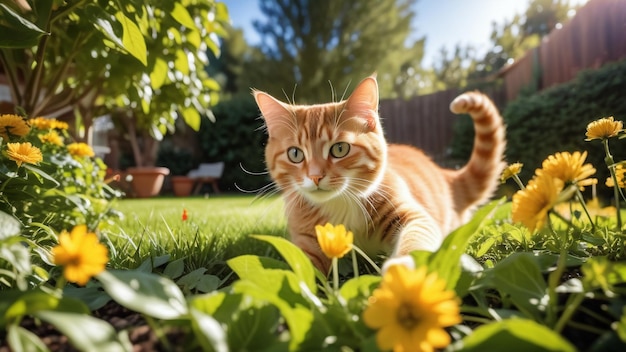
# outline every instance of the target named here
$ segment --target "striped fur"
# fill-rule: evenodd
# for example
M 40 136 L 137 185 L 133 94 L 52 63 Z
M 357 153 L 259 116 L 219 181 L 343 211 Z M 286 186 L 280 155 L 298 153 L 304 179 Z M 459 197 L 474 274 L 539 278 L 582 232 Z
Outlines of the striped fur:
M 285 199 L 289 230 L 292 241 L 306 252 L 318 268 L 327 273 L 331 261 L 322 254 L 313 231 L 316 224 L 342 224 L 355 233 L 355 243 L 370 255 L 403 255 L 417 249 L 434 251 L 439 247 L 445 235 L 465 222 L 477 206 L 489 199 L 496 188 L 498 178 L 504 165 L 502 161 L 505 144 L 502 119 L 491 101 L 480 93 L 473 92 L 462 94 L 451 103 L 451 110 L 456 113 L 469 113 L 474 121 L 476 134 L 472 156 L 466 166 L 458 170 L 442 169 L 421 151 L 411 146 L 386 144 L 378 114 L 378 88 L 375 78 L 369 77 L 362 81 L 346 101 L 317 105 L 294 105 L 281 102 L 265 93 L 257 91 L 253 93 L 265 121 L 269 137 L 265 153 L 267 167 L 273 180 Z M 333 144 L 347 141 L 350 149 L 346 156 L 332 156 Z M 288 156 L 291 147 L 298 148 L 302 160 Z

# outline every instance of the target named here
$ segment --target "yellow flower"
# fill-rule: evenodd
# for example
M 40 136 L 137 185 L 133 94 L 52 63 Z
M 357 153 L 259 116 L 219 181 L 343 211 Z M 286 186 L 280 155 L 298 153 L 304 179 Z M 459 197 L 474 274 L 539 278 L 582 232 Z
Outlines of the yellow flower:
M 318 225 L 315 228 L 318 242 L 324 254 L 329 258 L 341 258 L 352 249 L 353 239 L 353 233 L 350 231 L 346 231 L 346 228 L 342 225 L 333 226 L 332 224 L 328 223 L 324 226 Z
M 537 174 L 533 178 L 528 184 L 526 188 L 515 193 L 512 199 L 512 220 L 515 222 L 520 222 L 532 232 L 543 227 L 545 223 L 548 211 L 558 202 L 560 193 L 563 190 L 564 184 L 560 179 L 552 177 L 541 170 L 537 170 Z
M 29 142 L 22 143 L 7 143 L 7 155 L 9 158 L 17 163 L 18 167 L 20 167 L 22 163 L 36 164 L 42 161 L 43 157 L 40 149 L 34 146 Z
M 53 260 L 54 264 L 64 266 L 63 276 L 69 281 L 81 285 L 85 285 L 93 276 L 98 274 L 103 271 L 108 260 L 108 252 L 106 247 L 100 243 L 95 233 L 89 233 L 85 225 L 75 226 L 71 233 L 64 231 L 59 235 L 59 244 L 52 249 Z
M 375 290 L 368 301 L 369 305 L 363 313 L 363 319 L 366 325 L 374 329 L 378 329 L 376 339 L 378 347 L 382 350 L 405 351 L 432 351 L 436 348 L 443 348 L 450 344 L 450 336 L 443 328 L 457 324 L 461 322 L 459 303 L 454 292 L 445 289 L 446 282 L 438 278 L 436 273 L 427 274 L 426 266 L 413 270 L 402 265 L 392 265 L 383 276 L 381 286 Z
M 503 172 L 500 179 L 503 183 L 510 178 L 520 173 L 523 166 L 523 164 L 518 162 L 511 164 L 506 167 Z
M 58 129 L 67 130 L 70 126 L 65 122 L 59 121 L 55 119 L 51 119 L 43 117 L 36 117 L 38 118 L 29 119 L 29 124 L 34 127 L 41 130 Z
M 623 130 L 623 125 L 622 121 L 614 121 L 614 117 L 610 117 L 604 118 L 599 119 L 588 124 L 586 133 L 587 139 L 585 140 L 589 141 L 595 139 L 604 139 L 616 136 Z
M 0 137 L 6 140 L 9 140 L 9 136 L 16 136 L 21 137 L 26 135 L 30 130 L 30 128 L 23 118 L 16 115 L 8 114 L 0 115 Z
M 620 164 L 615 167 L 615 176 L 616 176 L 619 188 L 626 188 L 626 169 L 623 164 Z M 609 187 L 614 187 L 614 181 L 612 177 L 608 177 L 605 184 Z
M 63 138 L 55 131 L 49 131 L 48 133 L 44 134 L 39 134 L 38 137 L 42 143 L 48 143 L 60 146 L 64 145 L 63 144 Z
M 93 157 L 95 154 L 93 150 L 88 144 L 80 142 L 76 142 L 78 143 L 72 143 L 67 146 L 68 150 L 71 155 L 76 157 L 80 157 L 84 156 Z
M 586 151 L 581 154 L 581 153 L 577 151 L 572 154 L 568 152 L 562 152 L 551 155 L 543 161 L 542 168 L 545 173 L 562 181 L 567 184 L 575 184 L 581 187 L 597 184 L 597 179 L 588 177 L 596 173 L 596 169 L 589 163 L 583 165 L 587 155 Z

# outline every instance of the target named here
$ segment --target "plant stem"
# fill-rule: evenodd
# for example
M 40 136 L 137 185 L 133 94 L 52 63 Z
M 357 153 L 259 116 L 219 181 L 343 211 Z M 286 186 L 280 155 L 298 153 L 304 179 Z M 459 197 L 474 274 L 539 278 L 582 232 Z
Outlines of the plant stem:
M 593 220 L 589 212 L 580 189 L 577 188 L 576 191 L 576 195 L 579 201 L 582 206 L 584 211 L 590 222 L 592 227 L 592 231 L 595 230 L 595 225 Z
M 570 297 L 574 298 L 569 299 L 562 314 L 554 327 L 554 331 L 558 333 L 562 333 L 561 332 L 572 316 L 584 299 L 584 293 L 577 293 Z
M 173 350 L 168 340 L 163 332 L 161 327 L 157 325 L 154 319 L 150 316 L 144 314 L 144 317 L 146 321 L 151 328 L 155 333 L 160 342 L 163 344 L 164 350 L 169 351 Z
M 620 198 L 619 185 L 615 171 L 614 160 L 610 152 L 607 137 L 603 141 L 606 156 L 605 158 L 605 162 L 609 168 L 610 174 L 614 184 L 613 188 L 614 192 L 615 205 L 617 210 L 617 225 L 620 232 L 622 231 L 622 223 L 619 196 Z
M 560 281 L 566 265 L 567 255 L 567 231 L 561 231 L 560 250 L 559 256 L 555 270 L 548 275 L 548 293 L 549 301 L 546 320 L 548 326 L 554 326 L 557 320 L 558 302 L 558 296 L 556 289 Z M 553 234 L 558 235 L 553 229 L 552 230 Z M 548 218 L 548 223 L 551 223 L 549 216 Z
M 517 184 L 521 190 L 524 190 L 525 188 L 524 184 L 523 184 L 518 175 L 513 175 L 512 177 L 513 179 Z
M 333 285 L 334 291 L 338 291 L 339 285 L 338 265 L 338 259 L 335 257 L 333 257 L 332 261 L 333 281 Z
M 356 253 L 353 249 L 351 252 L 353 268 L 353 274 L 355 278 L 358 278 L 359 276 L 358 265 L 356 255 Z
M 377 272 L 379 275 L 381 272 L 381 271 L 380 267 L 369 258 L 361 249 L 356 246 L 353 245 L 353 249 L 358 252 L 361 256 L 365 258 L 368 262 Z

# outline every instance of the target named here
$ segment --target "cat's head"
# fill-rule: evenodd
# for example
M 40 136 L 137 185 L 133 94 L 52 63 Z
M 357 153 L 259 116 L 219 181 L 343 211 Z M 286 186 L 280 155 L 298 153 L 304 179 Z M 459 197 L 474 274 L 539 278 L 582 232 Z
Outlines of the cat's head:
M 253 94 L 263 116 L 269 137 L 265 152 L 266 163 L 272 178 L 282 191 L 300 195 L 315 204 L 320 204 L 340 196 L 346 197 L 365 196 L 374 190 L 381 179 L 386 160 L 386 145 L 378 114 L 378 87 L 374 77 L 369 77 L 362 81 L 355 89 L 348 99 L 340 102 L 314 105 L 293 105 L 282 102 L 263 92 L 255 91 Z

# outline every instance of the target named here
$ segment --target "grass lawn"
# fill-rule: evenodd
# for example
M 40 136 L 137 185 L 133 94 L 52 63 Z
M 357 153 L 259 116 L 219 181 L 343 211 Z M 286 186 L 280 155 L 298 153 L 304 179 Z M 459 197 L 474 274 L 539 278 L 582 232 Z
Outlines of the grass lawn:
M 243 254 L 272 255 L 273 249 L 267 244 L 249 237 L 250 234 L 286 235 L 286 222 L 283 215 L 283 201 L 278 197 L 264 198 L 260 199 L 246 195 L 223 195 L 206 198 L 202 197 L 177 198 L 173 197 L 162 197 L 146 199 L 124 199 L 116 201 L 113 207 L 120 212 L 122 218 L 108 226 L 104 232 L 112 244 L 111 263 L 114 268 L 135 268 L 147 259 L 163 255 L 170 255 L 172 260 L 184 258 L 186 272 L 202 267 L 207 268 L 210 273 L 221 276 L 226 268 L 225 260 Z M 187 220 L 183 220 L 183 210 L 187 211 Z

